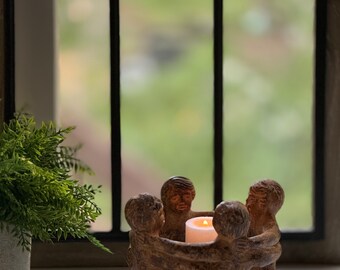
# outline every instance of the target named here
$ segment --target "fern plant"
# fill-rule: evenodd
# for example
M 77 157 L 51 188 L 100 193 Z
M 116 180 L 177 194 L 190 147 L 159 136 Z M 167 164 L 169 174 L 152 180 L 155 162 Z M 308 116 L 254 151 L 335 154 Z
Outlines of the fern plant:
M 54 123 L 43 123 L 38 127 L 33 116 L 28 114 L 18 113 L 9 123 L 4 125 L 0 137 L 0 232 L 6 230 L 18 239 L 18 243 L 23 249 L 30 250 L 32 237 L 45 242 L 50 242 L 71 236 L 75 238 L 86 238 L 95 245 L 109 252 L 110 251 L 88 232 L 91 223 L 101 214 L 101 210 L 94 201 L 95 194 L 100 191 L 100 187 L 94 187 L 90 185 L 82 185 L 72 177 L 72 171 L 79 171 L 92 174 L 91 169 L 75 156 L 80 147 L 69 147 L 61 145 L 66 137 L 75 128 L 71 127 L 59 130 Z

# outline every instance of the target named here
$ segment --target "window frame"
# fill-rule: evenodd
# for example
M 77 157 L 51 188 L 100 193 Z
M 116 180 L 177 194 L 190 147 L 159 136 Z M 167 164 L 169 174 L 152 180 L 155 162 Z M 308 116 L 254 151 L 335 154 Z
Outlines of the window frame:
M 336 13 L 340 11 L 340 4 L 335 0 L 322 1 L 316 0 L 316 32 L 315 79 L 314 83 L 315 91 L 315 127 L 320 127 L 314 129 L 314 155 L 319 158 L 314 160 L 314 193 L 315 213 L 314 217 L 315 229 L 312 233 L 293 233 L 283 234 L 282 244 L 284 252 L 280 259 L 279 263 L 340 263 L 339 250 L 336 243 L 340 240 L 336 225 L 340 222 L 340 219 L 336 212 L 336 206 L 340 201 L 336 193 L 340 176 L 337 167 L 340 161 L 336 152 L 337 146 L 340 146 L 340 129 L 337 124 L 337 119 L 339 119 L 340 95 L 336 93 L 340 83 L 337 79 L 336 69 L 339 65 L 340 59 L 337 53 L 340 49 L 340 42 L 337 36 L 336 27 L 340 20 Z M 128 245 L 125 233 L 117 235 L 98 234 L 99 238 L 114 251 L 114 255 L 107 254 L 83 241 L 73 240 L 52 245 L 34 242 L 32 253 L 32 267 L 88 266 L 125 266 L 124 256 Z M 14 109 L 15 68 L 14 47 L 15 42 L 14 21 L 14 6 L 12 0 L 0 0 L 4 7 L 4 44 L 1 49 L 5 56 L 5 68 L 3 72 L 4 81 L 1 92 L 5 98 L 4 109 L 4 119 L 8 120 Z M 119 18 L 117 13 L 111 9 L 111 31 L 119 30 Z M 119 48 L 119 38 L 111 42 L 111 50 Z M 111 76 L 119 76 L 119 65 L 115 69 L 111 68 Z M 114 6 L 119 8 L 119 1 L 110 0 L 111 7 Z M 111 53 L 111 60 L 115 57 L 119 59 L 119 54 Z M 215 0 L 214 4 L 221 5 L 223 0 Z M 119 145 L 112 145 L 114 152 L 121 146 Z M 119 209 L 120 212 L 120 204 L 117 204 L 112 208 Z M 118 80 L 111 85 L 120 86 Z M 119 109 L 119 94 L 116 100 Z M 116 155 L 111 158 L 118 158 Z
M 324 193 L 323 189 L 324 185 L 324 169 L 323 165 L 324 155 L 324 112 L 325 108 L 324 104 L 325 100 L 324 90 L 325 84 L 325 71 L 326 25 L 327 2 L 320 0 L 315 0 L 315 42 L 314 57 L 315 61 L 314 66 L 314 85 L 313 98 L 314 102 L 313 149 L 313 200 L 314 204 L 313 211 L 313 229 L 308 231 L 282 232 L 282 239 L 286 240 L 309 239 L 322 239 L 324 235 Z M 214 86 L 214 190 L 214 206 L 218 205 L 223 199 L 223 88 L 224 90 L 223 80 L 223 0 L 213 0 L 213 13 L 214 26 L 213 30 Z M 110 6 L 111 12 L 110 18 L 111 26 L 111 93 L 112 145 L 112 163 L 115 167 L 113 171 L 113 195 L 115 190 L 121 190 L 121 159 L 120 155 L 121 151 L 120 122 L 120 26 L 119 1 L 114 1 L 110 0 Z M 125 237 L 120 230 L 121 193 L 114 195 L 113 208 L 113 234 Z

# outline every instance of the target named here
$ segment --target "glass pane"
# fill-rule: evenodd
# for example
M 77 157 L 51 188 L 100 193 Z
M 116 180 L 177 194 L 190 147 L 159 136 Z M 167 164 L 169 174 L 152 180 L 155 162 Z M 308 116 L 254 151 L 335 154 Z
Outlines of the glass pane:
M 123 0 L 121 4 L 121 118 L 122 125 L 123 191 L 122 208 L 130 197 L 142 192 L 147 192 L 159 197 L 162 184 L 172 175 L 181 175 L 190 178 L 194 183 L 197 195 L 193 203 L 193 210 L 213 210 L 213 193 L 212 110 L 213 93 L 212 24 L 212 2 L 200 0 L 173 0 L 169 1 L 149 0 Z M 122 231 L 128 228 L 122 215 Z
M 59 89 L 57 95 L 58 120 L 62 126 L 77 126 L 71 138 L 71 143 L 82 143 L 83 147 L 79 153 L 79 157 L 87 163 L 95 172 L 95 176 L 84 176 L 82 181 L 102 186 L 102 193 L 97 195 L 97 203 L 101 207 L 103 214 L 92 227 L 94 231 L 110 231 L 112 227 L 111 178 L 110 115 L 110 62 L 109 29 L 109 0 L 58 0 L 56 3 L 57 13 L 59 72 Z
M 224 198 L 235 199 L 245 202 L 249 186 L 258 180 L 269 178 L 277 180 L 285 188 L 286 197 L 284 205 L 278 214 L 278 221 L 282 229 L 310 229 L 312 225 L 312 124 L 313 28 L 314 0 L 293 1 L 279 1 L 241 0 L 239 1 L 224 1 L 225 32 L 224 77 L 225 120 L 224 177 L 225 181 Z

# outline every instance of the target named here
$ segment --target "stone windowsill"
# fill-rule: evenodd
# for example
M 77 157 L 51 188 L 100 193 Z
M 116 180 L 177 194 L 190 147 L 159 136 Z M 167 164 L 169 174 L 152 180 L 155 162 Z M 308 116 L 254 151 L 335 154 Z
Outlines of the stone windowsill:
M 333 266 L 315 265 L 312 265 L 308 266 L 279 266 L 278 265 L 277 270 L 303 270 L 301 269 L 308 270 L 308 269 L 315 270 L 323 270 L 321 269 L 328 270 L 340 270 L 340 266 Z M 30 270 L 110 270 L 126 270 L 129 268 L 123 267 L 112 267 L 108 268 L 104 267 L 106 268 L 33 268 Z

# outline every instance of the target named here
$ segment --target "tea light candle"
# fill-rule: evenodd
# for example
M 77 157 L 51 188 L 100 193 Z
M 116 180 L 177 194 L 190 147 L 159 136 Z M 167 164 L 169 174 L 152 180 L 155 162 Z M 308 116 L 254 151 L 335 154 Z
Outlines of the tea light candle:
M 188 243 L 193 243 L 208 242 L 216 240 L 217 234 L 212 224 L 212 217 L 207 217 L 203 216 L 205 217 L 198 217 L 187 220 L 186 222 L 185 241 Z

